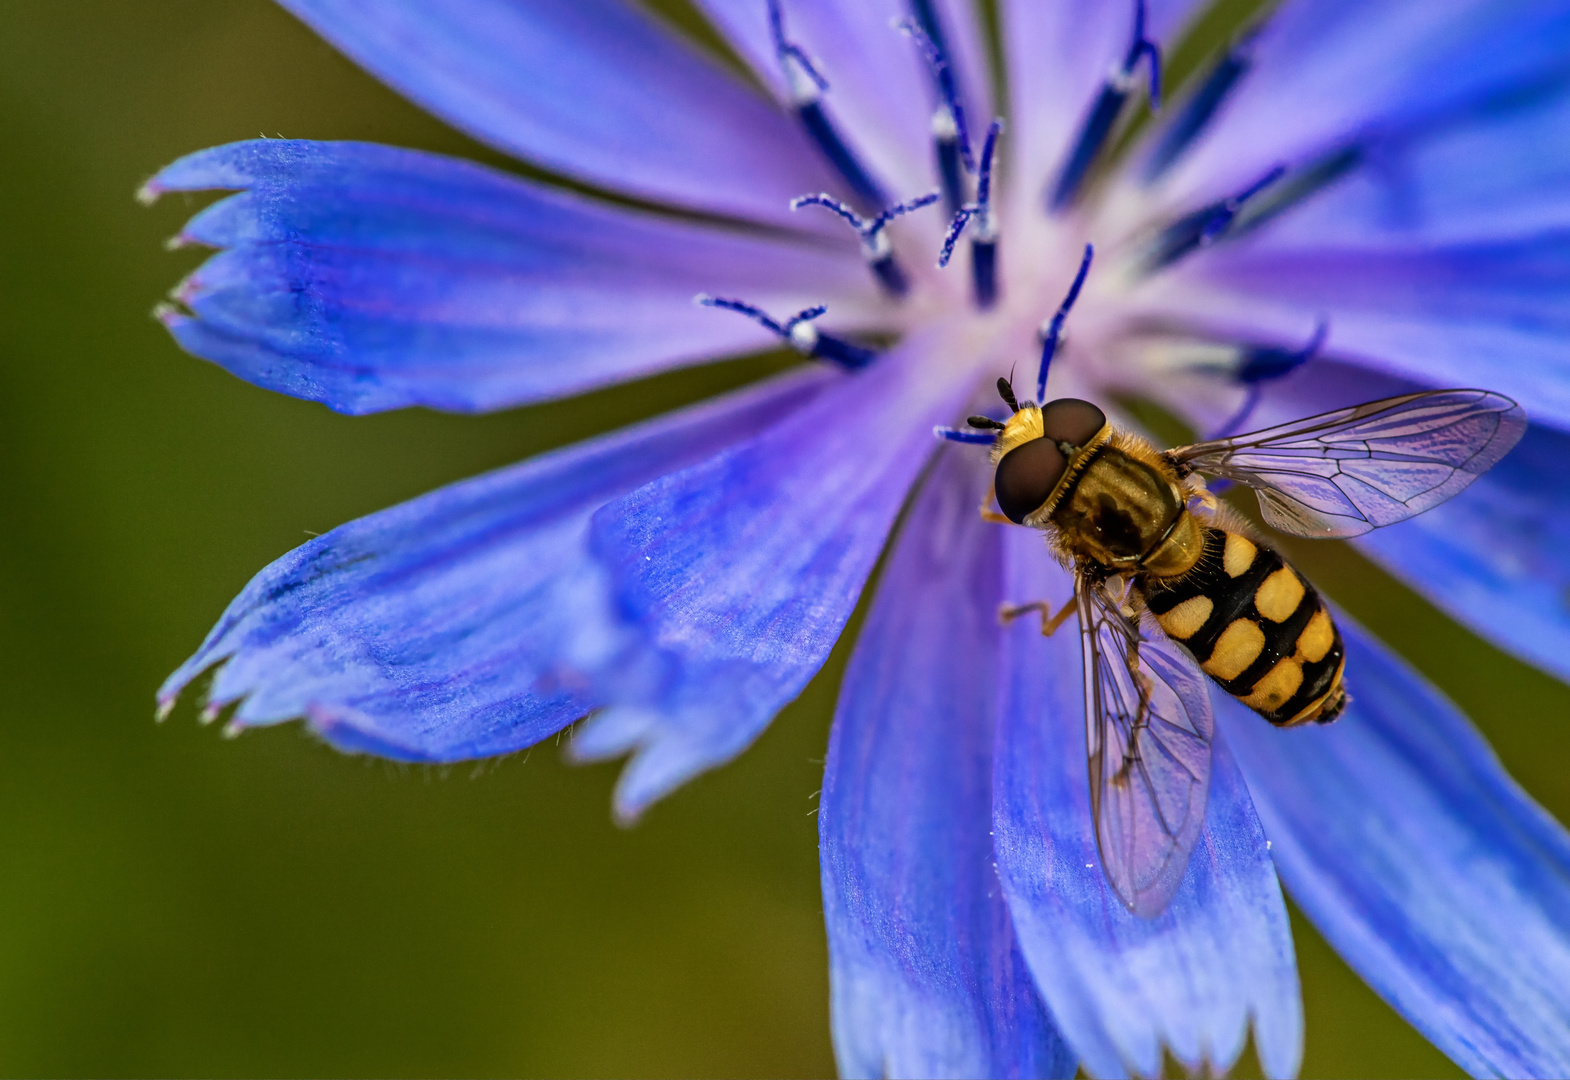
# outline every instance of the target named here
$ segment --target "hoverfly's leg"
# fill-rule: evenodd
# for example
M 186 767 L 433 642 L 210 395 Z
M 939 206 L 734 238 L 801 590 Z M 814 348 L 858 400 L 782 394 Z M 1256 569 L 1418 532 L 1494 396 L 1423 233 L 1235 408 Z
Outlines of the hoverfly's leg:
M 980 516 L 984 522 L 1010 525 L 1014 524 L 1011 520 L 999 512 L 992 509 L 996 501 L 995 486 L 989 486 L 987 494 L 980 506 Z
M 1153 680 L 1140 669 L 1138 657 L 1138 641 L 1131 645 L 1127 659 L 1127 668 L 1131 679 L 1134 683 L 1140 697 L 1138 712 L 1134 726 L 1136 730 L 1148 726 L 1148 715 L 1154 688 Z
M 1139 656 L 1139 641 L 1136 637 L 1130 644 L 1125 656 L 1126 669 L 1139 697 L 1137 711 L 1129 731 L 1128 743 L 1124 753 L 1124 761 L 1119 771 L 1119 776 L 1125 776 L 1142 758 L 1140 742 L 1142 732 L 1149 727 L 1149 715 L 1154 686 L 1153 681 L 1140 669 Z
M 1077 607 L 1076 601 L 1072 596 L 1065 605 L 1055 614 L 1051 614 L 1051 604 L 1046 601 L 1038 601 L 1020 605 L 1002 604 L 999 611 L 1000 620 L 1005 626 L 1024 614 L 1035 611 L 1040 613 L 1042 637 L 1051 637 Z

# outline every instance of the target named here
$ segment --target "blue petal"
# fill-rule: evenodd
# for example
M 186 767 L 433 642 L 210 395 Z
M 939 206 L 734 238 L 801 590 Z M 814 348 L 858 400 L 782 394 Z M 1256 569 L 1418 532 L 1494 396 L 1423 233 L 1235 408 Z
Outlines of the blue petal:
M 1167 313 L 1221 321 L 1248 320 L 1294 336 L 1327 317 L 1334 351 L 1418 382 L 1496 388 L 1531 404 L 1537 417 L 1564 427 L 1570 420 L 1569 368 L 1558 342 L 1570 321 L 1570 158 L 1563 135 L 1570 118 L 1570 14 L 1562 4 L 1521 1 L 1447 6 L 1442 16 L 1432 4 L 1318 4 L 1288 8 L 1262 38 L 1256 69 L 1185 182 L 1216 189 L 1277 160 L 1296 167 L 1338 147 L 1357 149 L 1352 171 L 1246 240 L 1219 244 L 1179 272 L 1195 290 L 1167 293 Z M 1302 123 L 1280 124 L 1296 103 L 1309 103 Z
M 1190 318 L 1245 319 L 1273 324 L 1281 334 L 1304 338 L 1319 318 L 1329 319 L 1331 351 L 1375 369 L 1428 385 L 1487 387 L 1525 402 L 1535 420 L 1570 429 L 1570 356 L 1562 344 L 1570 330 L 1570 229 L 1524 238 L 1397 250 L 1301 247 L 1245 243 L 1196 269 L 1189 279 L 1209 287 L 1209 294 L 1184 296 L 1169 291 L 1167 301 Z
M 1246 775 L 1290 894 L 1350 965 L 1432 1042 L 1473 1075 L 1558 1076 L 1570 1075 L 1570 1008 L 1563 988 L 1570 982 L 1570 837 L 1512 781 L 1463 715 L 1372 637 L 1343 619 L 1351 707 L 1333 727 L 1276 731 L 1237 704 L 1222 704 L 1217 712 Z
M 1269 244 L 1289 247 L 1393 248 L 1497 240 L 1570 227 L 1570 142 L 1563 135 L 1570 127 L 1570 80 L 1561 79 L 1412 129 L 1371 141 L 1368 164 L 1283 218 L 1271 228 Z
M 1001 530 L 980 520 L 975 507 L 988 482 L 985 456 L 969 448 L 943 451 L 898 534 L 842 685 L 825 771 L 820 813 L 822 876 L 831 961 L 833 1023 L 841 1076 L 1073 1076 L 1075 1061 L 1043 1010 L 1020 953 L 994 868 L 991 839 L 991 762 L 1000 637 L 996 606 L 1001 593 Z
M 606 188 L 711 212 L 789 222 L 788 199 L 824 187 L 830 176 L 788 116 L 625 0 L 461 0 L 281 0 L 289 9 L 367 70 L 453 125 L 505 151 Z
M 606 605 L 605 582 L 583 545 L 590 514 L 596 507 L 665 470 L 682 468 L 808 402 L 834 375 L 814 370 L 794 374 L 689 410 L 448 487 L 340 527 L 291 552 L 258 574 L 230 606 L 198 652 L 167 680 L 158 695 L 164 709 L 205 669 L 222 662 L 208 694 L 212 709 L 240 701 L 234 722 L 243 727 L 303 717 L 335 747 L 413 761 L 448 761 L 510 752 L 532 744 L 581 716 L 603 700 L 587 676 L 617 644 L 617 625 Z
M 1361 537 L 1356 545 L 1461 622 L 1498 645 L 1566 680 L 1570 678 L 1570 507 L 1563 496 L 1565 463 L 1570 460 L 1570 435 L 1533 425 L 1512 452 L 1461 496 L 1405 524 Z
M 1300 164 L 1334 148 L 1365 137 L 1411 129 L 1466 110 L 1491 93 L 1546 77 L 1560 77 L 1570 38 L 1570 10 L 1556 0 L 1455 0 L 1440 7 L 1429 0 L 1392 0 L 1374 5 L 1364 0 L 1295 0 L 1274 14 L 1254 47 L 1255 66 L 1165 190 L 1184 204 L 1236 190 L 1277 163 Z
M 1251 1017 L 1260 1061 L 1270 1076 L 1293 1075 L 1301 1056 L 1302 1015 L 1290 928 L 1267 846 L 1245 786 L 1220 736 L 1216 739 L 1206 823 L 1179 891 L 1168 909 L 1154 920 L 1141 919 L 1126 910 L 1105 880 L 1098 856 L 1089 804 L 1080 649 L 1076 634 L 1063 631 L 1044 641 L 1034 620 L 1022 619 L 1004 634 L 1005 677 L 994 784 L 994 817 L 999 871 L 1030 969 L 1060 1030 L 1093 1075 L 1159 1074 L 1164 1045 L 1191 1070 L 1227 1071 L 1243 1048 Z M 1008 601 L 1048 600 L 1059 605 L 1071 594 L 1070 578 L 1054 564 L 1035 534 L 1012 529 L 1006 543 Z
M 864 318 L 880 304 L 861 260 L 847 242 L 841 252 L 651 216 L 569 195 L 458 160 L 368 144 L 259 140 L 202 151 L 174 163 L 149 182 L 147 192 L 243 188 L 195 216 L 181 240 L 225 249 L 197 270 L 175 294 L 194 317 L 171 310 L 165 320 L 185 347 L 260 385 L 356 414 L 417 404 L 470 412 L 560 396 L 714 356 L 769 347 L 775 339 L 746 320 L 692 305 L 695 292 L 725 289 L 786 313 L 833 296 L 835 318 Z
M 827 108 L 873 171 L 893 184 L 892 196 L 904 199 L 936 185 L 929 117 L 936 101 L 927 67 L 913 43 L 891 23 L 912 14 L 907 0 L 859 0 L 850 4 L 829 0 L 783 0 L 783 13 L 788 39 L 804 48 L 830 84 L 824 99 Z M 967 0 L 940 0 L 934 5 L 945 29 L 974 138 L 980 136 L 990 119 L 989 76 L 975 9 Z M 783 102 L 790 99 L 771 38 L 766 2 L 736 3 L 732 0 L 697 0 L 698 4 Z
M 598 718 L 574 745 L 579 755 L 598 757 L 637 749 L 617 788 L 616 807 L 627 818 L 698 772 L 739 754 L 821 666 L 845 624 L 907 492 L 935 445 L 930 428 L 952 419 L 966 401 L 974 376 L 967 366 L 936 362 L 959 347 L 930 335 L 910 340 L 862 373 L 837 382 L 811 405 L 722 454 L 654 482 L 603 508 L 595 519 L 595 547 L 614 576 L 623 609 L 679 674 L 657 700 L 641 699 L 642 688 L 626 696 L 644 709 Z
M 1135 2 L 1044 3 L 1039 0 L 1002 0 L 999 7 L 1011 103 L 1009 140 L 1016 161 L 1014 194 L 1037 208 L 1043 188 L 1069 153 L 1083 118 L 1111 72 L 1121 62 L 1131 41 Z M 1178 32 L 1200 4 L 1198 0 L 1149 0 L 1147 35 L 1162 47 L 1170 47 Z M 1031 219 L 1039 218 L 1039 211 L 1031 210 Z

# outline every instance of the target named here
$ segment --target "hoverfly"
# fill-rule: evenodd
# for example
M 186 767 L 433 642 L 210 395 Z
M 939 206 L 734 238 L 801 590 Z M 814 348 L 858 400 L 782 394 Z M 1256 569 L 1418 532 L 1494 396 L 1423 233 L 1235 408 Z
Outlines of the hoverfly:
M 1311 538 L 1348 538 L 1422 513 L 1457 494 L 1510 450 L 1526 430 L 1525 412 L 1511 399 L 1484 390 L 1436 390 L 1387 398 L 1243 434 L 1160 451 L 1140 435 L 1115 429 L 1099 406 L 1075 398 L 1019 403 L 1008 379 L 998 379 L 999 392 L 1013 413 L 1006 422 L 975 415 L 966 441 L 991 441 L 995 477 L 981 513 L 990 520 L 1039 528 L 1074 579 L 1074 595 L 1055 615 L 1046 601 L 1003 607 L 1004 619 L 1038 611 L 1045 636 L 1076 612 L 1081 636 L 1091 807 L 1104 874 L 1125 905 L 1138 915 L 1155 917 L 1178 889 L 1203 822 L 1210 769 L 1211 715 L 1204 676 L 1279 728 L 1335 721 L 1348 702 L 1342 641 L 1333 614 L 1313 586 L 1207 488 L 1204 475 L 1241 483 L 1255 490 L 1265 522 L 1284 533 Z M 1037 396 L 1045 397 L 1046 370 L 1061 322 L 1084 277 L 1085 266 L 1048 334 Z

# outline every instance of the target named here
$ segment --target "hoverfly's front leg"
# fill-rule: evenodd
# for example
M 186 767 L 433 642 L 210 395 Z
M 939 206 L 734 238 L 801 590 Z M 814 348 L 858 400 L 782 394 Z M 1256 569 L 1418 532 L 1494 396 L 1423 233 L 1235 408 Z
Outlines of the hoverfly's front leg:
M 1051 604 L 1046 601 L 1038 601 L 1019 605 L 1005 604 L 1001 605 L 999 611 L 1000 620 L 1005 626 L 1024 614 L 1035 611 L 1040 613 L 1042 637 L 1050 637 L 1077 608 L 1076 599 L 1071 596 L 1064 606 L 1054 614 L 1051 614 Z
M 1015 524 L 1010 519 L 992 508 L 996 500 L 995 485 L 989 485 L 988 491 L 980 507 L 980 516 L 984 522 L 1009 525 Z

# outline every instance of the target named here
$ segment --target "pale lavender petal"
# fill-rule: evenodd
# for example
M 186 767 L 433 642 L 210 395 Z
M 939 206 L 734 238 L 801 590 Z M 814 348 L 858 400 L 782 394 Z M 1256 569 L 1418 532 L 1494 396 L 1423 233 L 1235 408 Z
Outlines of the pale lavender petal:
M 1264 236 L 1233 241 L 1219 258 L 1196 257 L 1180 283 L 1166 289 L 1152 305 L 1168 317 L 1209 324 L 1249 323 L 1268 340 L 1306 339 L 1320 319 L 1329 322 L 1329 351 L 1389 375 L 1433 386 L 1483 387 L 1525 402 L 1534 420 L 1570 429 L 1570 355 L 1561 344 L 1570 330 L 1570 230 L 1504 240 L 1396 250 L 1275 246 Z
M 1506 240 L 1570 227 L 1570 139 L 1570 79 L 1496 102 L 1491 107 L 1466 110 L 1444 121 L 1377 143 L 1365 165 L 1272 224 L 1268 244 L 1292 250 L 1306 247 L 1360 250 L 1382 250 Z
M 1083 119 L 1110 73 L 1121 63 L 1130 43 L 1135 11 L 1135 0 L 1068 0 L 1059 3 L 1036 0 L 1000 0 L 999 13 L 1010 91 L 1009 136 L 1013 165 L 1010 179 L 1016 197 L 1024 201 L 1018 212 L 1039 216 L 1043 190 L 1073 147 Z M 1148 6 L 1147 36 L 1166 48 L 1199 5 L 1197 0 L 1151 0 Z
M 994 812 L 998 866 L 1026 958 L 1059 1029 L 1094 1076 L 1157 1075 L 1165 1046 L 1189 1069 L 1227 1070 L 1243 1048 L 1252 1018 L 1258 1055 L 1269 1076 L 1295 1074 L 1302 1051 L 1302 1014 L 1289 925 L 1263 832 L 1224 741 L 1215 741 L 1207 819 L 1183 884 L 1168 910 L 1152 920 L 1128 913 L 1106 881 L 1099 860 L 1089 804 L 1079 635 L 1065 631 L 1043 640 L 1033 619 L 1020 619 L 1004 635 L 1005 676 L 995 765 Z M 1071 581 L 1044 550 L 1039 535 L 1010 529 L 1006 549 L 1006 597 L 1011 603 L 1044 599 L 1059 605 L 1071 594 Z
M 795 224 L 786 205 L 793 196 L 823 187 L 832 176 L 790 118 L 709 58 L 626 0 L 281 0 L 285 6 L 370 72 L 458 128 L 509 153 L 612 190 L 711 212 Z
M 1459 0 L 1441 5 L 1427 0 L 1292 0 L 1271 17 L 1255 46 L 1253 70 L 1173 176 L 1167 191 L 1172 197 L 1185 200 L 1235 191 L 1275 164 L 1300 165 L 1339 146 L 1430 123 L 1473 107 L 1486 95 L 1561 74 L 1570 34 L 1570 11 L 1555 0 Z
M 782 0 L 782 10 L 789 39 L 804 48 L 829 83 L 824 105 L 857 152 L 897 198 L 906 198 L 936 186 L 930 120 L 935 98 L 928 69 L 912 42 L 891 24 L 912 14 L 906 0 L 861 0 L 850 4 L 827 0 Z M 790 97 L 771 38 L 765 1 L 698 0 L 698 4 L 783 103 Z M 966 106 L 978 136 L 990 118 L 989 76 L 975 10 L 967 0 L 946 0 L 935 5 L 950 40 Z
M 1076 1063 L 1042 1006 L 1020 953 L 994 865 L 991 835 L 992 744 L 998 694 L 1000 632 L 995 610 L 1001 593 L 1001 532 L 976 514 L 978 495 L 989 482 L 986 456 L 973 448 L 950 447 L 941 453 L 896 538 L 842 685 L 825 771 L 819 819 L 825 916 L 830 946 L 833 1023 L 841 1076 L 1073 1076 Z

